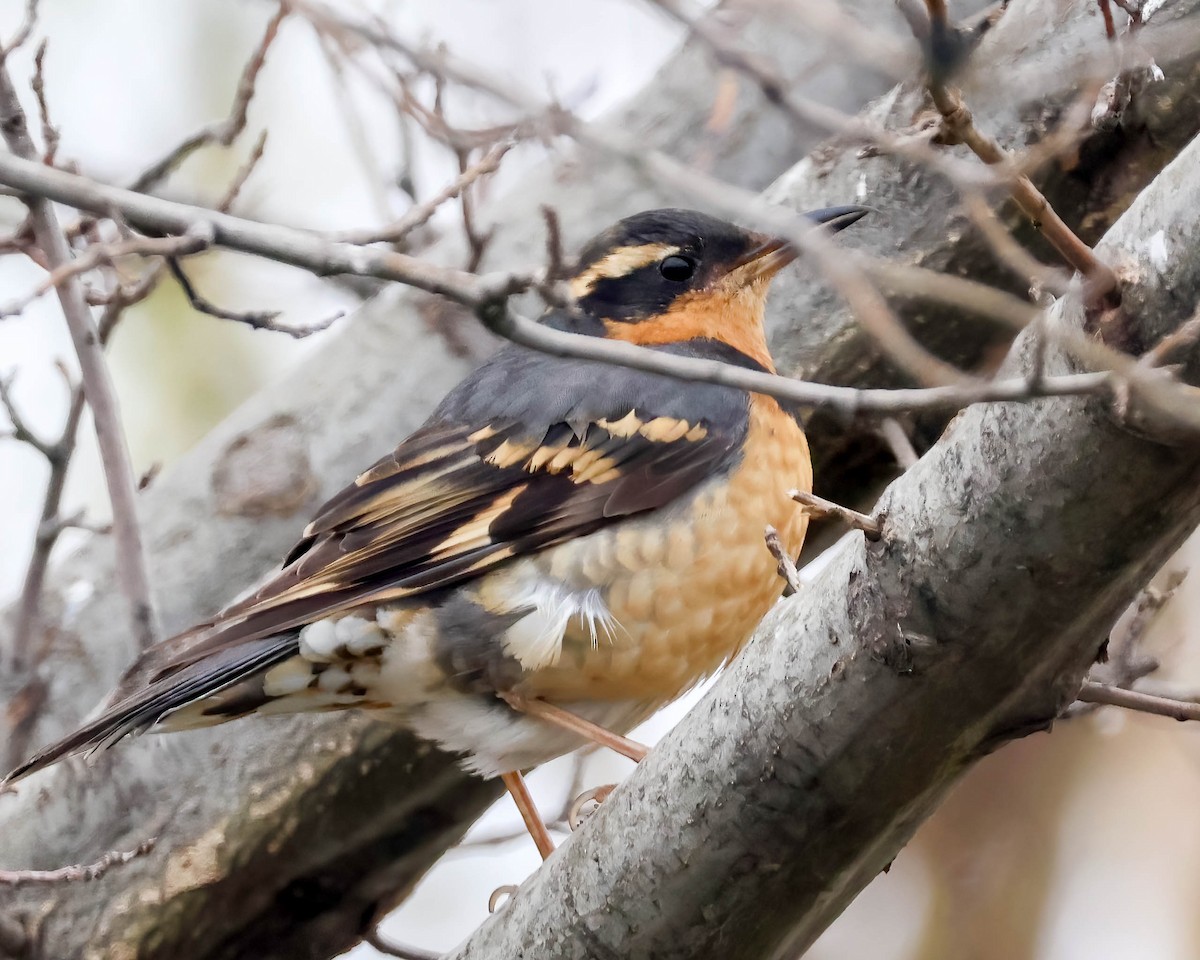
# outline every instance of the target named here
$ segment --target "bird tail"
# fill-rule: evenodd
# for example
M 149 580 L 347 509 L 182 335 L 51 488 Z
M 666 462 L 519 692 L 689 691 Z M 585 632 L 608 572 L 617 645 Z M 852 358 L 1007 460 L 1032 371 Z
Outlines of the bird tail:
M 146 687 L 112 705 L 68 735 L 45 748 L 10 773 L 0 783 L 11 783 L 69 756 L 88 750 L 107 748 L 127 736 L 140 733 L 154 727 L 178 729 L 217 724 L 251 711 L 253 707 L 240 708 L 241 696 L 226 697 L 229 702 L 214 704 L 210 698 L 261 674 L 272 667 L 296 655 L 298 651 L 298 634 L 293 632 L 247 642 L 214 654 L 155 680 Z M 193 706 L 202 708 L 198 710 L 185 710 Z

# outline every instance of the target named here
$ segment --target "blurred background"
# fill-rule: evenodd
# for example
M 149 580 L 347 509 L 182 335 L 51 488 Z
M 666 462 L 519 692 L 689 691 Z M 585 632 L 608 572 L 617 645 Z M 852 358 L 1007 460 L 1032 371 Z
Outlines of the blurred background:
M 1005 748 L 979 765 L 913 841 L 808 954 L 813 958 L 1105 960 L 1134 956 L 1179 960 L 1200 956 L 1200 832 L 1200 728 L 1104 708 Z M 191 131 L 225 116 L 245 60 L 258 42 L 273 6 L 241 0 L 114 0 L 105 4 L 43 0 L 40 33 L 52 38 L 45 64 L 48 105 L 62 136 L 59 153 L 102 181 L 124 183 Z M 166 195 L 210 203 L 240 165 L 257 130 L 269 129 L 266 153 L 237 201 L 240 215 L 322 229 L 347 229 L 387 223 L 411 203 L 401 183 L 426 198 L 457 173 L 453 155 L 422 138 L 404 138 L 393 123 L 348 122 L 347 116 L 395 115 L 359 77 L 339 73 L 304 24 L 286 20 L 257 85 L 244 144 L 199 152 L 171 179 Z M 594 116 L 636 93 L 683 40 L 680 29 L 646 7 L 620 0 L 565 4 L 547 0 L 443 0 L 371 5 L 408 38 L 445 43 L 457 56 L 541 90 L 548 86 L 585 116 Z M 225 414 L 331 334 L 298 341 L 195 314 L 174 284 L 167 283 L 123 320 L 108 352 L 138 473 L 172 462 Z M 475 826 L 464 845 L 447 856 L 381 930 L 397 941 L 437 951 L 453 946 L 486 916 L 488 895 L 502 883 L 519 883 L 540 861 L 506 798 Z M 282 321 L 304 325 L 358 305 L 353 290 L 275 265 L 222 252 L 189 261 L 192 280 L 209 298 L 239 309 L 282 310 Z M 56 363 L 74 361 L 57 303 L 51 295 L 0 322 L 0 376 L 15 375 L 12 394 L 33 426 L 52 437 L 61 425 L 68 399 Z M 15 597 L 28 561 L 47 473 L 43 459 L 18 443 L 0 441 L 0 603 Z M 1146 633 L 1139 650 L 1162 660 L 1159 681 L 1200 690 L 1195 581 L 1186 581 Z M 543 811 L 559 812 L 579 789 L 621 779 L 630 765 L 617 757 L 556 760 L 530 780 Z M 67 485 L 66 508 L 102 524 L 108 507 L 88 424 Z M 0 257 L 0 305 L 25 295 L 45 274 L 27 259 Z M 536 147 L 522 147 L 486 189 L 495 191 L 536 156 Z M 634 735 L 652 743 L 687 708 L 682 702 Z M 24 213 L 17 201 L 0 197 L 0 230 L 9 231 Z M 13 33 L 23 4 L 0 3 L 0 32 Z M 33 50 L 27 46 L 12 63 L 19 82 L 31 75 Z M 1168 567 L 1186 572 L 1200 548 L 1193 540 Z M 431 229 L 452 229 L 453 205 L 435 216 Z M 56 549 L 66 552 L 90 533 L 71 530 Z M 364 944 L 349 955 L 363 959 L 376 953 Z

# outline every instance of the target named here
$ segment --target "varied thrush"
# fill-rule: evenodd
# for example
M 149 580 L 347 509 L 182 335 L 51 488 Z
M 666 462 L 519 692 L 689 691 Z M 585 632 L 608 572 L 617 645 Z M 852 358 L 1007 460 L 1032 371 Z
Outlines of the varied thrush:
M 579 359 L 562 359 L 510 344 L 452 390 L 425 425 L 321 507 L 278 572 L 249 597 L 164 645 L 150 681 L 11 773 L 15 779 L 89 747 L 107 746 L 132 733 L 206 726 L 248 715 L 358 707 L 396 712 L 417 734 L 463 755 L 468 768 L 484 776 L 503 776 L 544 855 L 553 849 L 518 772 L 568 752 L 590 739 L 639 759 L 643 751 L 621 735 L 734 657 L 783 588 L 763 528 L 774 526 L 787 553 L 798 555 L 808 520 L 787 491 L 811 488 L 811 463 L 804 434 L 793 414 L 765 395 Z M 764 333 L 764 301 L 771 276 L 797 256 L 789 244 L 695 212 L 667 208 L 625 218 L 586 245 L 569 286 L 574 306 L 549 310 L 541 321 L 558 329 L 635 343 L 663 352 L 774 372 Z M 808 217 L 837 231 L 864 216 L 865 208 L 849 206 L 811 212 Z

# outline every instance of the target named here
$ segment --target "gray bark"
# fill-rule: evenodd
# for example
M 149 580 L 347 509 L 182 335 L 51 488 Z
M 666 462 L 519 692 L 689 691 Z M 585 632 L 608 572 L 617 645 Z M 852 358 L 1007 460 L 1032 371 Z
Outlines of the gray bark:
M 327 957 L 354 942 L 375 910 L 399 899 L 495 796 L 498 788 L 462 774 L 449 759 L 385 725 L 347 716 L 331 719 L 258 722 L 131 743 L 87 761 L 74 761 L 0 799 L 0 868 L 47 868 L 92 861 L 108 850 L 132 848 L 150 835 L 161 838 L 154 852 L 89 884 L 0 889 L 0 955 L 62 957 Z M 139 502 L 161 621 L 167 630 L 181 629 L 216 610 L 275 564 L 294 540 L 308 510 L 418 425 L 437 399 L 470 367 L 484 341 L 473 322 L 430 298 L 393 290 L 358 312 L 311 362 L 249 402 L 157 481 Z M 7 762 L 65 731 L 105 696 L 134 655 L 108 545 L 99 540 L 55 568 L 47 588 L 42 653 L 32 675 L 0 679 L 10 733 Z M 814 143 L 749 95 L 725 137 L 709 145 L 702 134 L 715 83 L 706 53 L 685 50 L 654 80 L 652 93 L 610 119 L 625 131 L 686 160 L 706 147 L 716 174 L 753 189 L 767 184 Z M 619 169 L 582 160 L 539 168 L 487 212 L 501 226 L 488 267 L 526 266 L 542 257 L 541 203 L 557 207 L 572 245 L 625 212 L 664 204 L 663 190 L 631 184 Z M 743 40 L 796 72 L 796 89 L 853 111 L 886 88 L 884 81 L 851 63 L 831 63 L 812 74 L 825 42 L 759 19 L 746 28 Z M 461 247 L 451 240 L 429 252 L 443 263 L 461 259 Z
M 846 543 L 817 581 L 773 610 L 741 657 L 705 698 L 600 809 L 453 957 L 467 958 L 792 958 L 806 948 L 872 877 L 887 866 L 964 770 L 1006 740 L 1045 726 L 1069 703 L 1110 624 L 1200 520 L 1200 443 L 1163 444 L 1123 428 L 1105 401 L 1073 399 L 975 407 L 963 413 L 921 461 L 887 490 L 878 506 L 887 513 L 885 537 L 874 545 L 859 536 Z M 1098 251 L 1139 278 L 1126 292 L 1120 335 L 1151 343 L 1191 314 L 1200 292 L 1200 143 L 1196 140 L 1142 195 L 1106 236 Z M 1171 252 L 1164 268 L 1148 261 L 1144 241 L 1161 229 Z M 1076 298 L 1059 303 L 1054 322 L 1083 325 L 1084 311 Z M 1031 344 L 1022 336 L 1011 364 L 1019 369 Z M 1055 355 L 1049 372 L 1064 372 L 1074 365 Z M 1195 377 L 1200 357 L 1192 350 L 1188 371 Z

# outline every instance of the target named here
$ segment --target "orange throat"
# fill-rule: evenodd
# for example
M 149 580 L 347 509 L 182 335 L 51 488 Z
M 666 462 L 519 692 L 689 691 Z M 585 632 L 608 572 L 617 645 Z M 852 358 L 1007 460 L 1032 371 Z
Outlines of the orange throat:
M 647 346 L 673 343 L 702 338 L 720 341 L 759 363 L 769 372 L 774 373 L 775 368 L 767 348 L 764 326 L 765 286 L 755 283 L 731 289 L 724 286 L 679 296 L 663 314 L 637 322 L 605 320 L 605 327 L 610 338 Z

